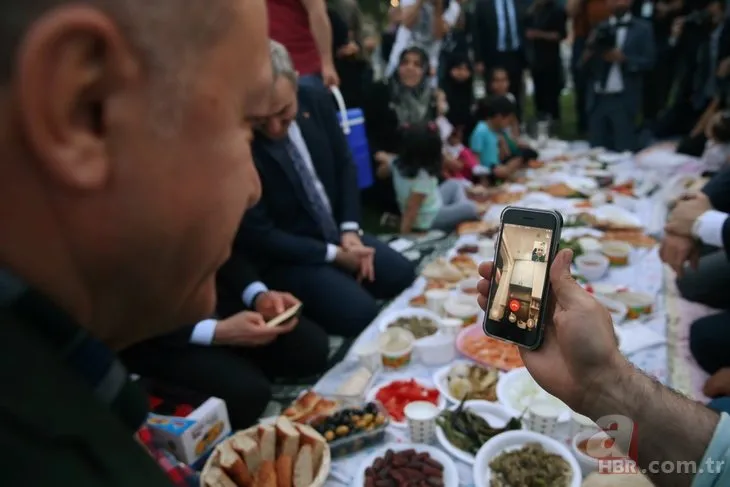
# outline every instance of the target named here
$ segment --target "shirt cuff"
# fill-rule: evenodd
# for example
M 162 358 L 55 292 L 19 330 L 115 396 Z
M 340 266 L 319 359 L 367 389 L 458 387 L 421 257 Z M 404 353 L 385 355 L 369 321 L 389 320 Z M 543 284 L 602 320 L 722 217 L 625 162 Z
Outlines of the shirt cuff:
M 242 300 L 244 304 L 247 308 L 252 309 L 254 304 L 253 302 L 257 295 L 261 293 L 266 292 L 270 289 L 262 282 L 258 281 L 254 281 L 245 288 L 242 294 Z
M 455 25 L 459 18 L 461 12 L 461 8 L 458 2 L 450 2 L 449 6 L 446 11 L 444 11 L 442 15 L 442 19 L 451 27 Z
M 214 319 L 208 319 L 200 322 L 193 329 L 190 339 L 190 343 L 198 345 L 207 346 L 212 345 L 215 335 L 215 331 L 218 321 Z
M 331 263 L 335 261 L 337 255 L 338 249 L 339 248 L 335 245 L 328 242 L 325 258 L 326 263 Z
M 723 241 L 723 226 L 728 217 L 728 214 L 714 210 L 708 210 L 699 217 L 695 222 L 692 229 L 693 235 L 707 245 L 724 248 Z
M 359 223 L 355 222 L 347 221 L 349 222 L 343 222 L 340 226 L 341 233 L 342 232 L 357 232 L 361 229 Z
M 692 483 L 693 487 L 710 487 L 720 485 L 720 480 L 724 479 L 722 465 L 722 461 L 727 462 L 730 455 L 730 416 L 723 412 L 720 417 L 720 420 L 714 432 L 713 437 L 706 451 L 697 473 Z

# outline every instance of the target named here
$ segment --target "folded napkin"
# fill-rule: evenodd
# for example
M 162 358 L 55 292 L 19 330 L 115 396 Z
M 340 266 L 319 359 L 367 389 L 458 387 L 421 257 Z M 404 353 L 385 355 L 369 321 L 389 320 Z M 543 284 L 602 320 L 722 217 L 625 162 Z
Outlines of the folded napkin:
M 665 344 L 667 342 L 666 337 L 652 330 L 644 324 L 638 323 L 614 327 L 619 338 L 620 344 L 619 348 L 624 355 L 630 355 L 642 350 Z

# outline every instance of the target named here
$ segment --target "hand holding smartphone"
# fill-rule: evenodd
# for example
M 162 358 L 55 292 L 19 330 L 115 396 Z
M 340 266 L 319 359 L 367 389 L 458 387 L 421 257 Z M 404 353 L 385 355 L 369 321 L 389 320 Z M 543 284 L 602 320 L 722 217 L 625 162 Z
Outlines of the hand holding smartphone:
M 549 269 L 558 250 L 563 223 L 562 216 L 557 212 L 514 207 L 509 207 L 503 210 L 489 294 L 483 327 L 486 334 L 531 350 L 537 349 L 542 344 L 549 291 Z

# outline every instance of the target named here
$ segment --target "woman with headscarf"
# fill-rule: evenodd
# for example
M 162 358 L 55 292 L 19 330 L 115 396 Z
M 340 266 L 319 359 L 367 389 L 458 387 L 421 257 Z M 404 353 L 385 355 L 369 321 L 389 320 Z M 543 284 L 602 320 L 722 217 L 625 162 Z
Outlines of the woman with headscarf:
M 373 85 L 363 107 L 366 123 L 367 136 L 371 152 L 374 156 L 373 168 L 377 168 L 379 160 L 390 158 L 399 151 L 400 127 L 436 120 L 438 115 L 437 90 L 430 84 L 428 54 L 419 47 L 411 47 L 404 50 L 401 54 L 398 68 L 391 78 Z M 391 181 L 376 178 L 375 184 L 365 194 L 371 202 L 384 212 L 399 213 Z
M 440 85 L 445 94 L 448 107 L 446 117 L 454 127 L 461 130 L 466 141 L 468 139 L 474 124 L 474 108 L 475 101 L 473 91 L 473 70 L 467 53 L 454 52 L 447 57 L 443 80 Z

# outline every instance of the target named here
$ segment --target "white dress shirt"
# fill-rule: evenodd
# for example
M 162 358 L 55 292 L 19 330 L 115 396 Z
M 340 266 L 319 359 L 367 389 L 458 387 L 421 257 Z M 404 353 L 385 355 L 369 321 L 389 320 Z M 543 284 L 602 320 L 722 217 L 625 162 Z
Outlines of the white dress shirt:
M 692 229 L 693 236 L 708 245 L 723 248 L 723 228 L 729 214 L 714 210 L 709 210 L 702 214 L 695 222 Z
M 596 83 L 596 92 L 604 94 L 616 94 L 624 92 L 624 86 L 621 68 L 618 63 L 613 63 L 610 69 L 608 77 L 605 86 L 602 86 L 602 80 Z M 622 50 L 625 43 L 628 31 L 628 26 L 622 26 L 616 30 L 616 48 Z M 632 19 L 631 13 L 626 13 L 619 22 L 626 23 Z M 609 20 L 611 27 L 616 26 L 619 21 L 614 15 Z
M 515 9 L 514 0 L 496 0 L 495 7 L 497 16 L 498 30 L 499 34 L 498 41 L 498 50 L 501 52 L 515 51 L 519 49 L 520 45 L 516 11 Z M 506 43 L 507 28 L 512 33 L 512 45 L 507 47 Z

